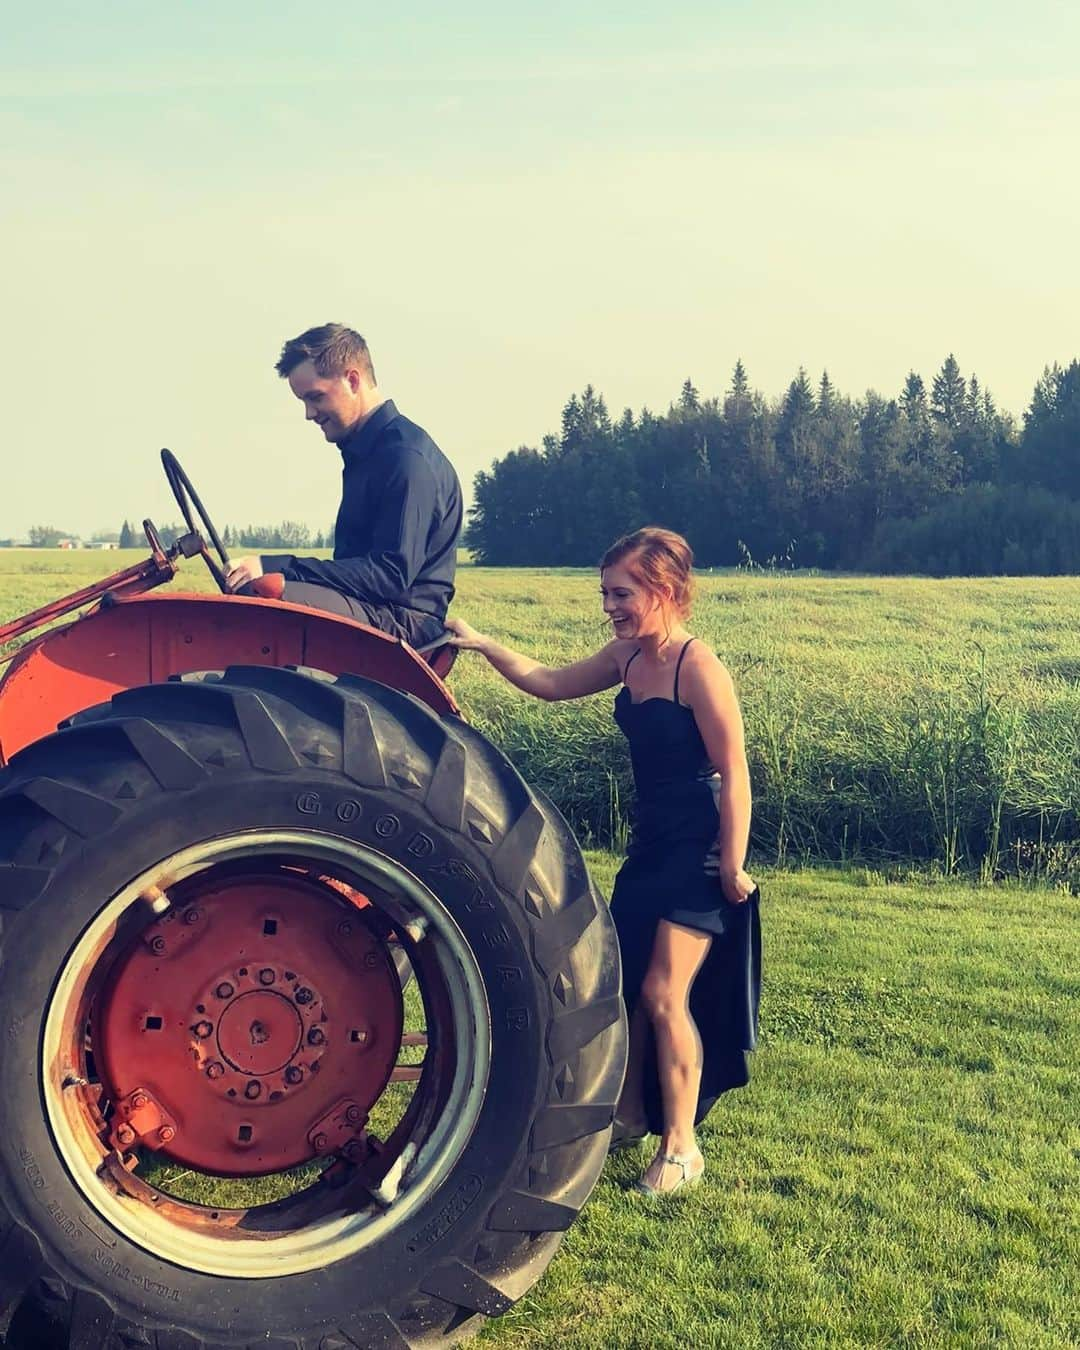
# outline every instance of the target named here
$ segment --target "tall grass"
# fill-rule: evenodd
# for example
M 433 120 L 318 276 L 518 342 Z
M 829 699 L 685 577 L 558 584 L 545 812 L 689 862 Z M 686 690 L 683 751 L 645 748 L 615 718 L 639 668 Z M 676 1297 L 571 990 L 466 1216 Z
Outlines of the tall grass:
M 917 579 L 719 573 L 702 575 L 691 629 L 714 647 L 735 675 L 744 711 L 755 800 L 753 841 L 758 857 L 789 863 L 810 859 L 915 862 L 952 874 L 1041 876 L 1080 888 L 1080 580 L 1075 578 Z M 617 849 L 624 845 L 633 793 L 625 747 L 611 720 L 611 694 L 560 706 L 540 704 L 509 688 L 475 655 L 464 654 L 450 680 L 468 716 L 512 757 L 528 780 L 553 797 L 586 842 Z M 606 639 L 593 572 L 463 568 L 454 612 L 539 659 L 561 663 L 586 655 Z M 129 559 L 49 552 L 0 553 L 0 618 L 10 617 Z M 180 584 L 204 586 L 201 570 L 193 565 Z
M 946 873 L 1043 875 L 1078 887 L 1080 877 L 1080 583 L 1072 579 L 967 581 L 731 576 L 703 577 L 693 629 L 714 646 L 736 677 L 745 716 L 754 796 L 753 845 L 760 855 L 784 863 L 812 859 L 926 863 Z M 510 690 L 474 657 L 463 657 L 454 672 L 454 684 L 472 717 L 510 754 L 527 778 L 552 795 L 587 840 L 618 848 L 632 794 L 626 751 L 610 720 L 610 694 L 568 705 L 539 705 Z M 603 640 L 593 614 L 592 577 L 480 571 L 465 574 L 459 613 L 544 660 L 573 660 Z

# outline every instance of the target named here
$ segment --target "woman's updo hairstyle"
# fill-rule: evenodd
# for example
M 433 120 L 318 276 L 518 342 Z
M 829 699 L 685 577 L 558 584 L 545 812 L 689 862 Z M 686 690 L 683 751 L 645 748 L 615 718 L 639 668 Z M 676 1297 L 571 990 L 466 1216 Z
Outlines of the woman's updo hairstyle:
M 600 562 L 600 571 L 623 562 L 641 583 L 656 595 L 666 588 L 671 591 L 673 608 L 680 619 L 687 619 L 691 609 L 693 586 L 693 553 L 686 539 L 677 533 L 660 527 L 646 526 L 620 538 L 607 550 Z

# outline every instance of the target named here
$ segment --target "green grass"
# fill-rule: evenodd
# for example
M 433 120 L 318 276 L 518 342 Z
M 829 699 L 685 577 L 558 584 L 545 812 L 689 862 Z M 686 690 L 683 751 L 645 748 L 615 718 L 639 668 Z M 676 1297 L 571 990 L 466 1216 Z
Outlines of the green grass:
M 954 1346 L 1063 1346 L 1080 1343 L 1078 1304 L 1077 1065 L 1080 1055 L 1075 1008 L 1075 903 L 1061 894 L 1011 885 L 988 889 L 950 883 L 890 885 L 873 876 L 817 871 L 764 876 L 765 979 L 761 1039 L 749 1087 L 720 1101 L 701 1132 L 708 1178 L 685 1198 L 650 1203 L 630 1188 L 647 1156 L 616 1155 L 541 1284 L 481 1336 L 481 1343 L 528 1348 L 663 1347 Z M 610 883 L 614 860 L 594 854 L 590 862 L 600 884 Z
M 879 866 L 913 859 L 947 872 L 1047 875 L 1080 887 L 1080 579 L 958 580 L 727 574 L 702 577 L 691 627 L 716 649 L 735 675 L 744 708 L 755 800 L 754 843 L 764 856 L 785 861 L 866 859 Z M 610 694 L 569 705 L 542 706 L 510 689 L 475 656 L 461 658 L 451 680 L 468 715 L 509 753 L 525 775 L 557 800 L 585 840 L 620 845 L 630 787 L 625 748 L 610 727 Z M 539 659 L 555 662 L 579 658 L 603 641 L 594 576 L 586 574 L 466 570 L 456 612 Z
M 760 855 L 784 862 L 861 859 L 880 867 L 914 862 L 952 874 L 1044 876 L 1080 888 L 1080 578 L 1007 578 L 942 580 L 726 573 L 702 576 L 692 627 L 721 654 L 737 678 L 746 718 L 755 803 L 753 842 Z M 512 757 L 527 779 L 553 797 L 586 843 L 621 847 L 631 786 L 625 748 L 611 727 L 609 694 L 569 705 L 542 705 L 509 688 L 474 654 L 460 658 L 450 681 L 467 715 Z M 594 574 L 586 571 L 463 568 L 454 612 L 540 659 L 569 662 L 605 641 Z M 19 613 L 139 555 L 0 551 L 0 619 Z M 186 566 L 181 584 L 213 588 L 195 561 Z

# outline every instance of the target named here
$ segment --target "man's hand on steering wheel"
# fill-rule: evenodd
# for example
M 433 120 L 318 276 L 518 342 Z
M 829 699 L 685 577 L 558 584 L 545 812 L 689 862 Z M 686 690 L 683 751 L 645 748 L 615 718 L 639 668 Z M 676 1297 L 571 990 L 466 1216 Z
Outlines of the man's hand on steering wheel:
M 229 591 L 235 592 L 264 575 L 261 559 L 257 554 L 236 559 L 230 566 L 226 573 Z

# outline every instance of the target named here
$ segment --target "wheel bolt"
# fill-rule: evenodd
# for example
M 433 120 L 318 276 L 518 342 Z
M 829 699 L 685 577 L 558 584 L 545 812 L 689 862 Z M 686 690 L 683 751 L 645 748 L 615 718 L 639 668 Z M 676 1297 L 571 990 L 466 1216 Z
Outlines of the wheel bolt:
M 145 1093 L 139 1092 L 134 1094 L 131 1100 L 131 1105 L 133 1110 L 143 1110 L 148 1104 L 148 1099 Z
M 309 1004 L 313 1000 L 314 996 L 313 991 L 306 986 L 302 986 L 295 991 L 295 1000 L 298 1004 L 303 1005 Z
M 167 1144 L 171 1142 L 175 1137 L 176 1130 L 171 1125 L 163 1125 L 159 1130 L 159 1138 L 162 1143 Z
M 291 1065 L 285 1069 L 284 1076 L 285 1082 L 290 1085 L 295 1085 L 302 1081 L 303 1075 L 303 1070 L 295 1065 Z
M 234 992 L 234 988 L 232 984 L 226 981 L 218 985 L 215 991 L 216 996 L 221 999 L 226 999 L 232 996 Z
M 347 1108 L 345 1115 L 347 1123 L 354 1125 L 358 1124 L 361 1118 L 361 1111 L 358 1106 L 352 1105 Z
M 164 953 L 166 949 L 165 939 L 160 936 L 156 936 L 151 941 L 150 945 L 153 952 L 159 955 Z
M 308 1031 L 307 1040 L 310 1045 L 315 1046 L 324 1045 L 326 1038 L 325 1033 L 318 1027 L 313 1027 Z
M 353 930 L 351 922 L 343 921 L 338 926 L 337 931 L 339 935 L 347 937 L 351 935 Z
M 273 984 L 276 978 L 276 974 L 274 970 L 270 968 L 264 968 L 259 971 L 258 979 L 260 983 L 265 986 Z
M 375 967 L 378 964 L 379 958 L 378 954 L 374 951 L 368 951 L 364 957 L 364 963 L 366 967 L 371 968 Z
M 195 1035 L 201 1039 L 206 1039 L 212 1034 L 213 1026 L 209 1021 L 203 1020 L 196 1023 L 193 1029 Z
M 120 1125 L 116 1131 L 117 1142 L 123 1146 L 129 1146 L 134 1142 L 136 1137 L 135 1132 L 129 1125 Z
M 244 1091 L 245 1097 L 250 1100 L 255 1100 L 261 1095 L 262 1087 L 261 1083 L 255 1080 L 250 1080 L 246 1085 Z
M 184 922 L 189 925 L 197 923 L 202 918 L 199 909 L 193 908 L 186 911 L 184 915 Z
M 314 1149 L 318 1152 L 322 1152 L 327 1148 L 328 1142 L 327 1136 L 322 1132 L 314 1136 L 313 1143 Z
M 216 1061 L 209 1064 L 206 1069 L 206 1076 L 212 1080 L 220 1079 L 224 1074 L 224 1066 L 219 1062 Z

